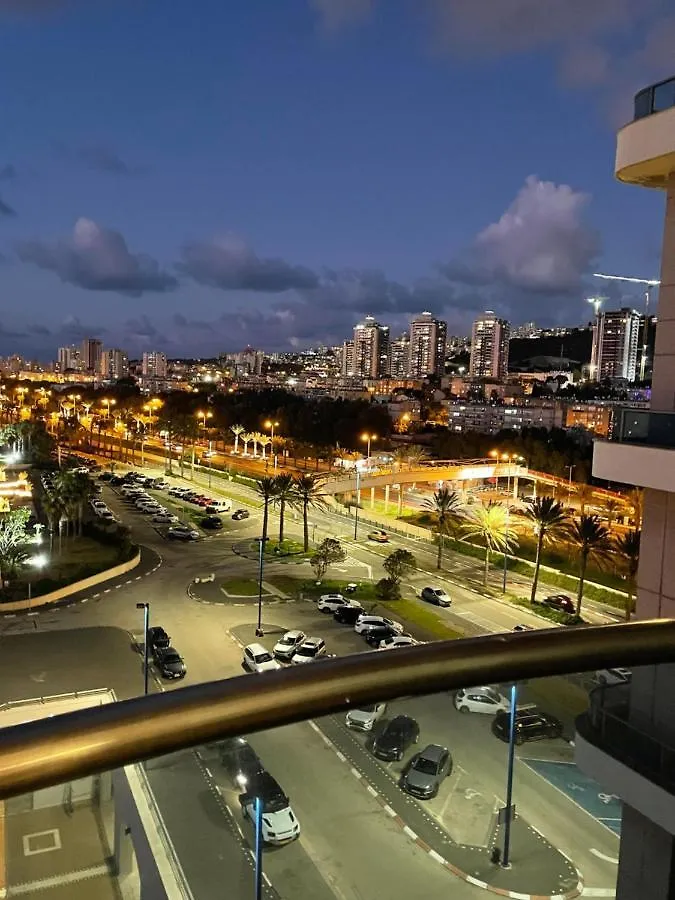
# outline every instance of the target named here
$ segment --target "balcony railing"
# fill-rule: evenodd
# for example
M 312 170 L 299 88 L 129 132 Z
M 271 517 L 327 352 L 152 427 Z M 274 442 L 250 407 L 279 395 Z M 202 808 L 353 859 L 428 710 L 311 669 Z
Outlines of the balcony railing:
M 641 119 L 653 114 L 675 106 L 675 77 L 669 79 L 651 86 L 642 90 L 635 95 L 634 102 L 634 119 Z
M 439 642 L 395 650 L 395 665 L 390 652 L 361 653 L 260 675 L 248 675 L 105 705 L 0 730 L 0 799 L 224 738 L 253 733 L 380 700 L 424 695 L 478 684 L 503 683 L 617 666 L 634 666 L 675 662 L 675 620 L 659 620 L 567 630 L 562 641 L 559 629 L 522 633 L 506 633 L 459 641 Z
M 599 687 L 592 692 L 589 711 L 577 719 L 577 731 L 588 741 L 606 751 L 613 757 L 669 792 L 675 794 L 675 748 L 661 742 L 649 734 L 637 728 L 629 719 L 629 709 L 627 692 L 624 685 Z
M 614 410 L 609 437 L 613 441 L 667 448 L 675 448 L 675 413 L 661 412 L 656 412 L 648 410 L 624 407 Z

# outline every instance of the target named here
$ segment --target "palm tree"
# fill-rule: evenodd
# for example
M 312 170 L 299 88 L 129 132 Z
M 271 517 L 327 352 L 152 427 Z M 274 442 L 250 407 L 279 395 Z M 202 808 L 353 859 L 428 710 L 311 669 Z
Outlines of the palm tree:
M 628 496 L 628 504 L 632 507 L 635 526 L 638 530 L 641 529 L 644 505 L 644 489 L 635 486 L 630 492 Z
M 282 472 L 274 478 L 275 488 L 273 500 L 273 504 L 279 508 L 279 544 L 282 545 L 284 538 L 284 531 L 285 513 L 286 505 L 292 503 L 296 495 L 296 485 L 295 480 L 290 473 Z
M 585 515 L 586 506 L 592 499 L 594 492 L 592 485 L 588 484 L 579 484 L 576 491 L 576 495 L 579 502 L 581 516 Z
M 579 520 L 575 520 L 570 529 L 569 536 L 571 544 L 576 547 L 580 559 L 579 578 L 576 611 L 576 616 L 580 618 L 587 565 L 590 559 L 600 564 L 611 558 L 612 547 L 609 529 L 601 523 L 597 515 L 582 515 Z
M 534 525 L 537 536 L 537 543 L 535 561 L 535 568 L 531 592 L 531 603 L 535 603 L 541 562 L 541 555 L 544 543 L 548 540 L 563 536 L 569 524 L 569 512 L 562 503 L 549 496 L 528 500 L 525 515 Z
M 463 526 L 464 534 L 464 539 L 475 538 L 485 544 L 484 584 L 487 588 L 490 554 L 495 551 L 505 552 L 516 545 L 517 541 L 509 528 L 507 507 L 500 503 L 491 501 L 486 505 L 476 505 L 467 515 L 468 523 Z
M 93 492 L 93 485 L 90 479 L 86 474 L 70 471 L 65 471 L 60 479 L 64 495 L 66 506 L 71 508 L 75 514 L 77 519 L 77 534 L 81 536 L 82 530 L 82 524 L 84 513 L 86 503 L 91 499 Z
M 631 615 L 633 608 L 633 595 L 635 588 L 635 581 L 638 569 L 641 537 L 641 531 L 638 529 L 633 529 L 619 536 L 615 542 L 615 546 L 618 552 L 622 555 L 628 583 L 627 597 L 625 611 L 625 615 L 626 621 L 630 621 Z
M 268 534 L 269 508 L 270 503 L 275 495 L 276 489 L 276 478 L 265 476 L 257 479 L 255 488 L 256 492 L 263 500 L 263 515 L 262 532 L 261 536 L 263 543 L 266 542 Z
M 424 507 L 434 513 L 437 521 L 436 530 L 438 538 L 437 568 L 441 569 L 445 535 L 450 531 L 455 529 L 460 522 L 464 515 L 463 506 L 460 494 L 444 486 L 434 493 L 433 497 L 424 501 Z
M 245 429 L 243 425 L 239 424 L 235 424 L 230 427 L 230 431 L 234 434 L 234 446 L 233 451 L 235 454 L 238 453 L 238 449 L 239 437 L 244 433 Z
M 259 442 L 261 447 L 262 453 L 262 459 L 265 460 L 266 458 L 266 447 L 272 444 L 271 436 L 261 433 L 259 436 Z
M 256 431 L 251 433 L 251 440 L 253 444 L 253 456 L 257 458 L 258 452 L 258 445 L 265 436 L 261 433 Z
M 304 474 L 295 477 L 295 492 L 294 505 L 298 506 L 302 509 L 303 521 L 304 553 L 308 553 L 309 548 L 308 514 L 310 507 L 321 509 L 326 508 L 327 505 L 321 490 L 322 484 L 322 477 L 311 474 Z
M 428 451 L 419 445 L 411 445 L 407 448 L 406 461 L 410 470 L 418 466 L 429 457 Z
M 252 432 L 245 432 L 241 434 L 241 439 L 244 445 L 243 455 L 246 456 L 248 455 L 248 444 L 252 441 L 254 436 Z
M 607 517 L 608 523 L 608 527 L 610 529 L 619 510 L 623 509 L 624 503 L 618 499 L 610 497 L 604 504 L 604 511 Z

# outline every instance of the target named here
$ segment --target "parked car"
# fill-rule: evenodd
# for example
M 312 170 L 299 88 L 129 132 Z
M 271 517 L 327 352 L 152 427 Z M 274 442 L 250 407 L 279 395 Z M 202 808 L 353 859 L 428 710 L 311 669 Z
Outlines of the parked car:
M 388 535 L 385 530 L 379 529 L 375 529 L 370 531 L 367 536 L 369 540 L 380 543 L 385 543 L 389 541 Z
M 259 673 L 276 670 L 280 668 L 279 662 L 259 643 L 254 643 L 244 647 L 243 658 L 243 665 L 249 672 Z
M 201 527 L 208 530 L 219 530 L 223 528 L 223 523 L 219 516 L 215 515 L 210 515 L 201 519 L 200 522 Z
M 459 689 L 454 696 L 454 704 L 456 709 L 463 713 L 473 712 L 493 715 L 500 711 L 508 712 L 510 708 L 509 700 L 492 686 L 482 686 L 480 687 Z
M 100 472 L 102 473 L 98 475 L 98 479 L 101 481 L 107 482 L 111 481 L 113 477 L 113 473 L 109 472 Z
M 316 637 L 311 637 L 304 640 L 297 648 L 291 660 L 293 664 L 301 664 L 313 661 L 326 655 L 326 645 L 323 639 Z
M 401 760 L 408 748 L 419 741 L 419 724 L 412 718 L 405 715 L 399 715 L 389 721 L 382 731 L 378 734 L 373 742 L 372 749 L 373 754 L 380 759 L 387 761 Z
M 169 487 L 169 482 L 161 478 L 156 478 L 152 480 L 150 485 L 153 489 L 157 490 L 161 490 L 165 489 Z
M 595 679 L 599 684 L 604 685 L 627 684 L 632 680 L 632 670 L 625 668 L 613 668 L 609 669 L 598 670 L 595 674 Z
M 206 507 L 208 513 L 222 513 L 231 511 L 232 504 L 230 500 L 226 499 L 219 499 L 217 500 L 211 500 L 209 506 Z
M 363 609 L 360 604 L 351 603 L 349 604 L 345 604 L 337 608 L 333 614 L 334 620 L 342 624 L 355 625 L 358 619 L 363 613 Z
M 355 633 L 364 634 L 375 627 L 388 626 L 393 629 L 394 633 L 403 633 L 403 626 L 399 623 L 385 617 L 380 616 L 360 615 L 354 626 Z
M 533 705 L 525 705 L 516 710 L 515 727 L 515 743 L 519 745 L 528 741 L 560 738 L 563 732 L 563 726 L 560 720 L 549 714 L 540 711 Z M 505 742 L 509 742 L 510 712 L 498 711 L 492 723 L 492 731 L 499 739 Z
M 298 630 L 292 630 L 285 633 L 273 648 L 273 655 L 278 658 L 289 661 L 293 656 L 298 648 L 306 638 L 305 632 Z
M 169 495 L 177 497 L 181 497 L 185 494 L 188 493 L 189 489 L 184 487 L 176 486 L 178 487 L 173 487 L 169 488 L 168 493 Z
M 362 608 L 360 603 L 346 599 L 342 594 L 336 593 L 328 593 L 320 596 L 317 605 L 317 609 L 325 613 L 334 613 L 340 606 L 349 605 L 354 605 Z
M 544 597 L 543 604 L 558 611 L 573 615 L 576 613 L 576 607 L 574 601 L 569 596 L 562 594 L 558 594 Z
M 151 651 L 158 648 L 168 648 L 170 645 L 170 637 L 162 626 L 153 626 L 148 629 L 148 646 Z
M 262 762 L 248 742 L 241 737 L 223 741 L 220 747 L 220 753 L 221 761 L 229 776 L 233 785 L 243 792 L 250 783 L 265 771 Z
M 265 843 L 278 845 L 287 843 L 298 838 L 300 833 L 300 825 L 290 805 L 290 801 L 274 778 L 268 772 L 264 771 L 252 779 L 246 790 L 239 798 L 243 816 L 254 821 L 256 800 L 262 801 L 262 838 Z
M 349 710 L 346 715 L 345 722 L 346 726 L 352 729 L 368 732 L 372 730 L 377 721 L 383 716 L 386 710 L 386 703 L 381 702 L 370 704 L 362 704 L 357 708 Z
M 380 640 L 379 644 L 377 645 L 380 650 L 401 648 L 400 647 L 414 646 L 421 643 L 409 635 L 397 635 L 390 635 Z
M 173 525 L 178 523 L 179 521 L 177 517 L 167 512 L 158 513 L 153 515 L 151 521 L 155 524 L 168 524 Z
M 250 514 L 249 510 L 242 508 L 238 508 L 232 515 L 232 519 L 237 521 L 249 518 Z
M 512 630 L 515 632 L 522 632 L 534 630 L 533 626 L 521 623 L 514 626 Z
M 430 799 L 437 795 L 443 779 L 452 772 L 452 759 L 448 749 L 438 744 L 430 744 L 414 756 L 401 779 L 401 787 L 408 793 L 422 799 Z
M 440 607 L 449 607 L 451 604 L 451 599 L 445 590 L 441 588 L 426 587 L 422 589 L 420 596 L 422 600 Z
M 398 632 L 389 625 L 378 625 L 369 629 L 362 634 L 367 644 L 374 647 L 379 648 L 381 642 L 398 634 Z
M 184 525 L 176 525 L 170 527 L 167 532 L 167 538 L 175 540 L 191 541 L 199 539 L 199 535 L 197 531 Z
M 162 676 L 167 679 L 173 680 L 182 679 L 186 674 L 186 667 L 182 658 L 174 648 L 170 646 L 165 648 L 156 648 L 153 655 L 155 664 Z

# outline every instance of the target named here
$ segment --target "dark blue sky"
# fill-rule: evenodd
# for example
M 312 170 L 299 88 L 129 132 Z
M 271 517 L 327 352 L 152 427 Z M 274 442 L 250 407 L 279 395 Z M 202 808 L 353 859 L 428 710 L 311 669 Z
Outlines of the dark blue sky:
M 3 45 L 0 97 L 4 128 L 0 154 L 1 350 L 52 358 L 57 346 L 91 333 L 134 354 L 157 347 L 175 355 L 207 355 L 252 344 L 278 349 L 343 339 L 361 315 L 371 312 L 396 329 L 425 307 L 447 317 L 452 331 L 464 332 L 476 311 L 493 307 L 515 321 L 577 323 L 589 320 L 588 294 L 599 289 L 587 276 L 596 269 L 652 277 L 658 275 L 663 197 L 613 181 L 615 127 L 629 117 L 632 91 L 675 70 L 675 21 L 664 16 L 665 0 L 554 0 L 543 16 L 541 0 L 353 0 L 252 0 L 248 3 L 195 0 L 0 0 Z

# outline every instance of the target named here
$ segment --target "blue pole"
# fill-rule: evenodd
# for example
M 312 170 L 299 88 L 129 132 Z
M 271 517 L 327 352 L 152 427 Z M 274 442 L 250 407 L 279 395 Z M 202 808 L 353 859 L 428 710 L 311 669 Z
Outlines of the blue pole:
M 262 828 L 262 823 L 263 805 L 260 797 L 255 797 L 255 896 L 256 900 L 262 900 L 262 851 L 263 847 Z
M 356 504 L 354 508 L 355 510 L 354 538 L 354 540 L 357 540 L 358 528 L 359 494 L 360 488 L 360 471 L 357 467 L 356 472 Z
M 506 814 L 504 829 L 504 848 L 501 866 L 505 868 L 510 868 L 510 849 L 513 785 L 513 776 L 515 753 L 515 729 L 518 687 L 515 682 L 511 687 L 511 693 L 508 760 L 507 771 Z
M 264 552 L 265 538 L 262 537 L 258 539 L 259 543 L 259 558 L 258 581 L 258 611 L 256 633 L 255 631 L 256 636 L 260 637 L 264 635 L 264 631 L 262 625 L 262 602 L 263 580 L 264 556 Z

